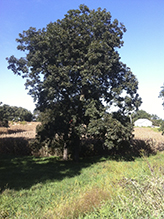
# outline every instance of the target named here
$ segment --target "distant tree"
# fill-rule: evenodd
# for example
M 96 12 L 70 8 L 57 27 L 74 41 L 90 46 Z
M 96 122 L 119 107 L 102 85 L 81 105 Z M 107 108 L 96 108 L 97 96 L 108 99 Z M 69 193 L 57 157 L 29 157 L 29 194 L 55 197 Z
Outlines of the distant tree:
M 33 114 L 29 111 L 28 110 L 21 107 L 17 108 L 16 112 L 18 117 L 20 121 L 24 121 L 31 122 L 33 119 Z
M 159 94 L 159 97 L 162 98 L 163 102 L 162 104 L 164 107 L 164 84 L 161 88 L 161 90 Z
M 8 127 L 8 117 L 6 113 L 6 108 L 3 104 L 2 106 L 2 102 L 0 102 L 0 127 Z
M 155 114 L 152 114 L 151 117 L 151 119 L 153 126 L 157 126 L 160 127 L 162 125 L 163 121 L 160 117 Z
M 104 9 L 90 10 L 86 5 L 80 5 L 79 9 L 69 11 L 62 20 L 48 24 L 46 28 L 37 30 L 31 27 L 26 31 L 19 35 L 18 44 L 18 50 L 24 51 L 27 56 L 18 59 L 13 56 L 8 58 L 9 68 L 16 74 L 26 78 L 26 85 L 29 89 L 29 93 L 37 104 L 37 108 L 41 113 L 41 118 L 42 124 L 37 130 L 37 140 L 50 146 L 56 143 L 57 139 L 63 141 L 64 157 L 67 160 L 67 149 L 71 149 L 76 161 L 78 158 L 80 140 L 82 136 L 89 136 L 93 138 L 100 138 L 104 139 L 106 145 L 110 148 L 120 144 L 125 138 L 129 140 L 132 135 L 132 127 L 127 130 L 130 123 L 127 116 L 133 110 L 137 110 L 141 103 L 141 99 L 137 93 L 138 86 L 138 82 L 136 78 L 128 67 L 120 61 L 118 50 L 123 44 L 122 38 L 123 34 L 126 30 L 124 25 L 118 22 L 118 20 L 111 21 L 111 14 Z M 107 114 L 105 111 L 113 105 L 117 106 L 119 110 L 116 114 Z
M 11 106 L 10 106 L 6 104 L 5 104 L 1 106 L 0 107 L 0 121 L 28 121 L 28 122 L 32 121 L 33 117 L 33 114 L 29 111 L 26 109 L 21 107 Z
M 159 94 L 159 97 L 162 98 L 163 102 L 162 104 L 164 108 L 164 84 L 161 88 L 161 90 Z M 164 121 L 161 122 L 160 131 L 161 129 L 163 136 L 164 134 Z
M 151 120 L 151 116 L 152 118 L 151 114 L 150 114 L 143 110 L 140 110 L 136 111 L 136 112 L 132 114 L 132 118 L 133 122 L 134 122 L 139 119 L 147 119 Z
M 159 118 L 156 114 L 152 114 L 151 117 L 152 120 L 160 120 L 160 116 Z

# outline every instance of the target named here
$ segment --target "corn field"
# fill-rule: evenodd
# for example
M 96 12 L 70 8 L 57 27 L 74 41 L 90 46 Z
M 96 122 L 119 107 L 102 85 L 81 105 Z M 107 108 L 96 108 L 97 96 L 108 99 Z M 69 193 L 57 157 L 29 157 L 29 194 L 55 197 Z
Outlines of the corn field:
M 30 140 L 34 139 L 36 134 L 36 126 L 40 124 L 39 122 L 25 122 L 11 123 L 11 121 L 8 128 L 0 127 L 0 154 L 12 154 L 10 153 L 17 155 L 29 155 L 32 153 L 31 149 L 29 145 Z M 157 130 L 156 130 L 149 128 L 135 127 L 134 130 L 133 135 L 134 133 L 134 138 L 131 143 L 132 143 L 133 147 L 136 151 L 144 150 L 155 153 L 158 151 L 163 151 L 164 149 L 164 136 Z
M 135 127 L 134 130 L 134 140 L 139 140 L 143 141 L 147 143 L 149 142 L 154 148 L 155 149 L 160 151 L 164 150 L 164 135 L 162 135 L 162 132 L 157 131 L 159 130 L 154 130 L 150 128 L 139 127 Z
M 10 123 L 8 128 L 2 127 L 0 127 L 0 138 L 17 138 L 22 137 L 27 139 L 31 139 L 35 138 L 36 132 L 36 126 L 40 123 L 38 122 L 27 122 L 21 123 L 21 122 L 19 123 Z

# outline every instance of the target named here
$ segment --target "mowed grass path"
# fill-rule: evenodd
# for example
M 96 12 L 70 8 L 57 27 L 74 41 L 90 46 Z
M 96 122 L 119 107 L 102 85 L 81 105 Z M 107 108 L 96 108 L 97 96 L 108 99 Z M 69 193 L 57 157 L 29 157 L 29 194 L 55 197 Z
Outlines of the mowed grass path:
M 162 152 L 148 158 L 142 157 L 132 161 L 116 161 L 109 158 L 101 157 L 84 159 L 77 163 L 70 161 L 65 162 L 59 160 L 55 157 L 44 158 L 26 157 L 12 157 L 0 158 L 0 218 L 40 218 L 44 219 L 57 218 L 127 218 L 164 218 L 164 153 Z

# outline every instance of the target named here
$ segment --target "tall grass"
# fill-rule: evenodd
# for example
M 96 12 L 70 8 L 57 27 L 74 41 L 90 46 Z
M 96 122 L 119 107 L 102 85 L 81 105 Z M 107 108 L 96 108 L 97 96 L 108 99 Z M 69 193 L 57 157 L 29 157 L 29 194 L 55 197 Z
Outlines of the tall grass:
M 161 152 L 154 156 L 138 158 L 134 161 L 128 162 L 122 160 L 116 161 L 109 158 L 97 158 L 83 159 L 77 164 L 70 161 L 65 162 L 58 160 L 54 157 L 46 158 L 22 157 L 16 158 L 1 158 L 0 167 L 0 185 L 1 189 L 0 200 L 0 218 L 39 218 L 52 219 L 79 218 L 164 218 L 164 203 L 163 199 L 164 195 L 164 153 Z

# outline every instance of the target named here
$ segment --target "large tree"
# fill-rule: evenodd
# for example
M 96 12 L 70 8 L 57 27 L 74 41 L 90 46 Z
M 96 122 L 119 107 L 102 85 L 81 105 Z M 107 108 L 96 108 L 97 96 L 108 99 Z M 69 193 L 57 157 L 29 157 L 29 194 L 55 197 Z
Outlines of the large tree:
M 65 151 L 66 152 L 68 147 L 72 148 L 77 160 L 78 154 L 80 138 L 86 134 L 93 137 L 100 137 L 105 140 L 105 144 L 109 147 L 113 147 L 116 142 L 121 142 L 125 138 L 129 139 L 131 135 L 130 129 L 126 130 L 128 121 L 126 116 L 133 110 L 136 110 L 141 103 L 141 99 L 137 93 L 138 86 L 138 82 L 136 78 L 128 67 L 120 61 L 118 50 L 123 44 L 123 34 L 126 30 L 125 26 L 116 20 L 111 21 L 111 14 L 104 9 L 90 10 L 86 5 L 80 5 L 79 10 L 70 10 L 63 19 L 47 25 L 47 27 L 42 29 L 30 28 L 22 33 L 17 40 L 19 44 L 17 49 L 25 52 L 26 56 L 18 59 L 13 56 L 8 58 L 9 68 L 16 74 L 26 78 L 26 85 L 29 89 L 29 94 L 33 97 L 36 102 L 37 109 L 41 112 L 42 118 L 42 124 L 38 130 L 37 138 L 41 142 L 45 142 L 49 145 L 53 145 L 56 139 L 62 139 Z M 107 114 L 107 106 L 109 109 L 112 105 L 117 106 L 118 112 L 112 115 Z

